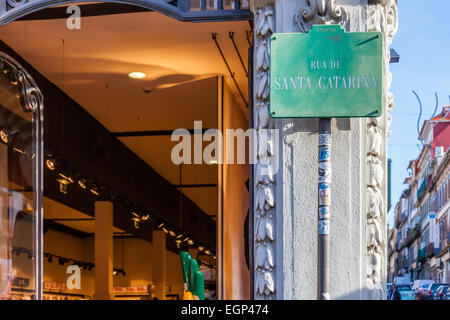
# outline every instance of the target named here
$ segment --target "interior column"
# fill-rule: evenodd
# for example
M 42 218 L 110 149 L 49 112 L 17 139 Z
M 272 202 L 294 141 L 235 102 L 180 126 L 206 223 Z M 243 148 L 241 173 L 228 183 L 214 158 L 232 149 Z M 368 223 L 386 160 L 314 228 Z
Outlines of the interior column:
M 162 231 L 153 231 L 152 248 L 153 264 L 152 273 L 153 283 L 155 287 L 155 293 L 156 297 L 160 300 L 165 300 L 166 280 L 166 233 Z
M 93 297 L 96 300 L 113 300 L 112 290 L 113 292 L 113 204 L 108 201 L 95 202 L 95 293 Z

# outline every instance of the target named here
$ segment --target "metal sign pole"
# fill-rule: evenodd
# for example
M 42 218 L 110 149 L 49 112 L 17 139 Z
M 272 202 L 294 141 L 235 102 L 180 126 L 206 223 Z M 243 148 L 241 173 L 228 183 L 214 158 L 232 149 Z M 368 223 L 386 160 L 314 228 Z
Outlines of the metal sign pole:
M 331 118 L 319 118 L 319 137 L 318 160 L 318 171 L 319 175 L 318 184 L 318 284 L 317 288 L 318 292 L 318 300 L 330 300 L 329 289 L 329 274 L 330 270 L 329 265 L 329 242 L 330 194 L 331 172 L 331 165 L 330 160 L 332 139 L 331 132 Z

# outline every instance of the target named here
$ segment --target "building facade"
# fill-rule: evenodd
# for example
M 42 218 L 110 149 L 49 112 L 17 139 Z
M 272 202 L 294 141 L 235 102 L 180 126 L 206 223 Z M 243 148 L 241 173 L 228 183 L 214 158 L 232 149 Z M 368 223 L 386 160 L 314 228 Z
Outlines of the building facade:
M 45 160 L 53 160 L 44 173 L 51 179 L 35 176 L 37 191 L 47 180 L 54 195 L 44 194 L 79 210 L 107 226 L 108 233 L 96 229 L 99 235 L 109 235 L 104 256 L 95 257 L 97 270 L 102 265 L 105 276 L 97 281 L 105 286 L 97 297 L 111 297 L 113 268 L 107 264 L 113 254 L 113 226 L 159 245 L 157 261 L 168 261 L 166 251 L 177 252 L 181 237 L 185 246 L 217 267 L 217 298 L 295 299 L 386 299 L 388 233 L 386 229 L 387 199 L 387 143 L 394 105 L 394 95 L 389 91 L 392 79 L 389 67 L 391 60 L 390 46 L 398 28 L 397 0 L 300 0 L 208 1 L 123 0 L 111 2 L 141 7 L 148 11 L 138 18 L 129 18 L 128 23 L 143 23 L 140 27 L 113 29 L 117 22 L 104 17 L 106 28 L 97 28 L 97 39 L 90 39 L 90 46 L 80 40 L 89 39 L 62 31 L 56 34 L 57 27 L 44 20 L 59 14 L 56 5 L 68 5 L 74 1 L 50 0 L 22 1 L 0 0 L 0 23 L 10 46 L 2 43 L 2 50 L 9 52 L 19 63 L 12 66 L 20 71 L 12 74 L 27 75 L 27 88 L 13 95 L 46 111 L 44 137 L 32 136 L 52 152 L 33 158 L 33 165 L 42 169 Z M 382 72 L 383 76 L 382 115 L 378 117 L 333 119 L 331 126 L 332 137 L 331 162 L 332 172 L 329 239 L 330 283 L 329 291 L 318 297 L 318 169 L 319 120 L 315 119 L 272 119 L 269 114 L 270 92 L 269 38 L 275 33 L 309 32 L 312 25 L 339 25 L 347 32 L 381 32 L 383 36 Z M 209 127 L 224 130 L 228 128 L 255 129 L 256 163 L 247 167 L 227 166 L 219 162 L 208 183 L 199 183 L 196 178 L 209 176 L 208 173 L 186 173 L 188 166 L 168 168 L 167 142 L 152 142 L 142 148 L 141 137 L 165 136 L 179 125 L 187 129 L 196 115 L 211 120 Z M 38 298 L 42 298 L 44 254 L 43 247 L 43 222 L 46 212 L 37 193 L 37 200 L 28 209 L 36 218 L 32 225 L 34 251 L 29 252 Z M 218 32 L 209 33 L 209 27 L 180 25 L 182 21 L 215 23 L 220 36 L 233 38 L 231 29 L 247 35 L 249 62 L 247 66 L 228 42 L 229 46 L 241 75 L 232 72 L 218 41 Z M 151 67 L 152 87 L 135 87 L 129 90 L 122 74 L 134 66 Z M 99 198 L 88 198 L 89 206 L 80 208 L 87 196 L 66 191 L 76 186 L 67 168 L 74 169 L 82 179 L 78 186 Z M 167 263 L 154 269 L 157 290 L 164 298 Z M 64 64 L 65 53 L 77 52 L 77 48 L 94 48 L 91 57 L 71 57 L 80 64 Z M 167 38 L 154 33 L 155 43 L 133 40 L 139 32 L 160 30 L 169 33 Z M 122 39 L 123 50 L 101 44 L 108 36 L 113 44 L 121 33 L 129 32 Z M 70 124 L 75 119 L 89 119 L 91 127 L 75 135 L 79 128 Z M 405 238 L 408 222 L 404 219 L 392 237 Z M 31 14 L 36 21 L 44 21 L 41 28 L 29 28 L 23 23 Z M 9 239 L 2 239 L 3 257 L 11 257 Z M 184 41 L 189 51 L 182 61 L 167 63 L 168 58 L 180 59 Z M 150 99 L 159 108 L 134 111 Z M 215 187 L 215 192 L 196 194 L 191 189 Z M 45 39 L 47 57 L 40 55 L 37 48 L 44 43 Z M 88 84 L 97 84 L 95 92 L 79 89 Z M 279 135 L 266 135 L 267 129 L 278 129 Z M 11 281 L 6 278 L 3 287 L 7 293 Z M 403 247 L 398 259 L 410 253 Z M 99 68 L 97 74 L 89 74 L 90 68 Z M 64 45 L 78 45 L 65 52 Z M 248 228 L 243 228 L 248 211 Z M 403 215 L 407 207 L 397 206 Z M 157 102 L 158 93 L 167 95 Z M 65 160 L 64 171 L 57 165 Z M 56 60 L 61 61 L 62 68 L 56 68 Z M 35 41 L 35 47 L 27 44 L 30 39 Z M 248 263 L 244 252 L 244 245 L 248 251 Z M 57 37 L 65 33 L 65 42 Z M 109 86 L 109 81 L 117 81 L 115 86 Z M 188 247 L 194 238 L 195 248 Z M 135 91 L 131 99 L 124 96 Z M 16 34 L 25 35 L 23 42 Z M 34 36 L 26 37 L 29 29 Z M 12 271 L 8 264 L 5 273 Z
M 449 210 L 450 206 L 450 152 L 448 151 L 450 143 L 450 106 L 446 106 L 439 115 L 425 121 L 421 131 L 420 139 L 423 144 L 421 152 L 418 158 L 410 162 L 408 168 L 410 174 L 404 181 L 407 187 L 401 196 L 395 208 L 395 224 L 389 231 L 391 235 L 392 243 L 389 252 L 391 266 L 389 278 L 392 282 L 394 276 L 409 275 L 411 280 L 422 279 L 430 279 L 440 283 L 448 283 L 450 276 L 449 270 L 450 220 Z

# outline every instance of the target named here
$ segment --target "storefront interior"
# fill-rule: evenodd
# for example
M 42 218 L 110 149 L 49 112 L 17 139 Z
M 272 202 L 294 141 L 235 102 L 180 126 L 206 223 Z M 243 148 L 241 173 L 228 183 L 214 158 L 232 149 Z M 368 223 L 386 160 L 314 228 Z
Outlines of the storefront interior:
M 247 21 L 195 23 L 181 22 L 157 12 L 103 14 L 81 18 L 81 29 L 69 30 L 64 19 L 52 19 L 36 15 L 0 27 L 0 49 L 20 63 L 34 79 L 44 98 L 43 132 L 43 298 L 51 300 L 112 298 L 117 299 L 182 299 L 184 286 L 179 251 L 187 251 L 198 261 L 205 280 L 206 299 L 250 299 L 250 277 L 248 252 L 249 164 L 222 164 L 217 157 L 207 161 L 194 159 L 195 148 L 205 149 L 211 142 L 201 140 L 206 129 L 248 129 L 248 58 L 251 24 Z M 34 241 L 36 227 L 36 211 L 33 186 L 33 151 L 20 153 L 10 138 L 0 146 L 0 164 L 9 174 L 0 175 L 2 193 L 1 285 L 1 299 L 34 299 L 37 245 Z M 20 96 L 14 83 L 4 77 L 1 81 L 1 110 L 4 115 L 12 114 L 29 124 L 26 131 L 5 115 L 0 123 L 8 134 L 17 126 L 30 142 L 33 134 L 30 115 L 19 112 Z M 187 129 L 191 134 L 191 163 L 175 164 L 172 159 L 173 148 L 180 142 L 171 140 L 173 129 Z M 109 263 L 107 278 L 95 272 L 100 268 L 98 261 Z M 99 218 L 104 212 L 111 213 L 112 225 Z M 80 283 L 75 279 L 72 264 L 80 268 Z M 196 121 L 201 121 L 200 132 L 193 129 Z M 103 279 L 112 279 L 112 284 L 104 284 Z M 228 66 L 234 74 L 234 80 L 230 75 Z

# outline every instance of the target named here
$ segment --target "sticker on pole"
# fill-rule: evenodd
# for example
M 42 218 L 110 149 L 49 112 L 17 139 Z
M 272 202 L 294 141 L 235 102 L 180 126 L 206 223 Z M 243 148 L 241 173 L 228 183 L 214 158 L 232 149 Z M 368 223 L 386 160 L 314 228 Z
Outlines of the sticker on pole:
M 382 47 L 382 32 L 347 32 L 338 25 L 314 25 L 308 33 L 287 33 L 273 34 L 270 40 L 270 115 L 274 118 L 303 118 L 364 117 L 376 117 L 382 115 L 383 77 L 382 66 L 383 62 Z

